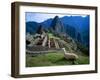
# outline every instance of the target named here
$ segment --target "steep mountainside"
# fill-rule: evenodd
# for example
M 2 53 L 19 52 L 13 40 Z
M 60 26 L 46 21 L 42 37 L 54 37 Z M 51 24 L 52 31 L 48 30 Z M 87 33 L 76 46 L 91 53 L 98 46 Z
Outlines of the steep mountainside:
M 67 16 L 60 18 L 57 16 L 56 16 L 52 19 L 48 19 L 45 21 L 41 23 L 33 22 L 26 22 L 26 32 L 28 32 L 32 34 L 36 34 L 37 31 L 40 25 L 47 31 L 51 30 L 53 32 L 58 35 L 64 36 L 62 35 L 66 36 L 68 35 L 73 38 L 73 39 L 86 46 L 89 47 L 89 16 L 85 17 L 77 16 Z

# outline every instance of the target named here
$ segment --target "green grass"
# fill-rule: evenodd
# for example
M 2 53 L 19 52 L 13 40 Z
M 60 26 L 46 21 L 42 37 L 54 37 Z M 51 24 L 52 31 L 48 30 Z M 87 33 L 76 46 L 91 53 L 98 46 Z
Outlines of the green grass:
M 76 60 L 77 64 L 89 64 L 89 57 L 88 56 L 84 56 L 80 55 L 79 57 L 80 58 Z
M 59 37 L 53 35 L 52 33 L 48 33 L 49 38 L 60 39 Z
M 59 52 L 60 53 L 51 53 L 40 55 L 33 57 L 27 54 L 26 57 L 26 67 L 34 67 L 39 66 L 37 67 L 42 66 L 52 66 L 65 65 L 72 65 L 72 62 L 65 59 L 63 53 Z M 89 64 L 89 60 L 88 56 L 83 55 L 85 56 L 81 55 L 79 55 L 79 59 L 74 62 L 77 64 Z

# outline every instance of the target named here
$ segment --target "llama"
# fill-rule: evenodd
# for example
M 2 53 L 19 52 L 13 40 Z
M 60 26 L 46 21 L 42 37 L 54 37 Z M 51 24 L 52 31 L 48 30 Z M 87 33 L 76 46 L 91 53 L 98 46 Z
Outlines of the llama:
M 63 52 L 64 50 L 64 55 L 65 59 L 72 61 L 72 64 L 75 64 L 75 60 L 77 60 L 79 58 L 78 55 L 77 55 L 73 53 L 67 53 L 65 49 L 66 48 L 62 48 Z

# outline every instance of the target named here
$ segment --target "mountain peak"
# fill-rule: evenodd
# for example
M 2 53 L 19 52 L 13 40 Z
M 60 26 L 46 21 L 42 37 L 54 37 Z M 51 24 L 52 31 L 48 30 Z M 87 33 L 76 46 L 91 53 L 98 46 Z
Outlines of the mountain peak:
M 37 31 L 38 34 L 42 34 L 44 30 L 44 29 L 42 25 L 40 25 Z
M 58 21 L 59 20 L 59 16 L 55 16 L 54 19 L 56 21 Z
M 60 18 L 58 17 L 60 16 L 55 16 L 53 20 L 52 19 L 51 28 L 55 31 L 53 32 L 60 33 L 64 32 L 64 27 L 62 22 Z
M 52 21 L 51 26 L 54 30 L 56 25 L 56 24 L 60 22 L 59 18 L 60 19 L 58 16 L 55 16 Z
M 60 17 L 58 16 L 53 17 L 56 18 L 56 19 Z

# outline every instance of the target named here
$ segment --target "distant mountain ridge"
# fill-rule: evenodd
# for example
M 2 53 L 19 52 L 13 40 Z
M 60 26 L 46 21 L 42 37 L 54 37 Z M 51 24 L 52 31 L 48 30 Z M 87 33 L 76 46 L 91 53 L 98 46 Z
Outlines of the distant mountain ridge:
M 35 34 L 37 31 L 40 25 L 42 25 L 43 28 L 47 30 L 51 29 L 52 30 L 58 34 L 66 34 L 67 36 L 67 34 L 73 38 L 74 39 L 81 43 L 87 45 L 85 46 L 89 46 L 89 16 L 82 18 L 84 17 L 78 16 L 65 16 L 61 18 L 60 18 L 57 16 L 56 16 L 52 19 L 48 19 L 43 22 L 39 23 L 35 22 L 26 22 L 26 32 L 28 32 L 32 34 Z

